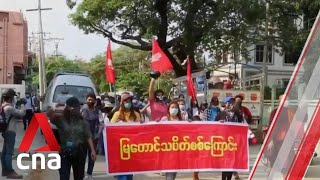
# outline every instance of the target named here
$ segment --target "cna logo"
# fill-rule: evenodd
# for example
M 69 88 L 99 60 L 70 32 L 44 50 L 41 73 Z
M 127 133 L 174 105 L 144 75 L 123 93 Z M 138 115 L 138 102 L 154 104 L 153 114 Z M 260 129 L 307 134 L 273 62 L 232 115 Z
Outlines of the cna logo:
M 43 135 L 47 143 L 48 144 L 35 150 L 35 152 L 55 152 L 60 151 L 60 147 L 49 124 L 46 114 L 42 113 L 35 113 L 27 130 L 18 149 L 18 151 L 23 153 L 18 155 L 17 160 L 17 165 L 19 169 L 25 170 L 30 169 L 30 165 L 22 165 L 22 158 L 29 158 L 29 154 L 24 152 L 28 152 L 36 134 L 39 126 L 42 131 Z M 47 164 L 48 168 L 52 170 L 57 170 L 61 168 L 61 158 L 59 154 L 57 153 L 49 153 L 48 156 L 50 159 L 46 162 L 46 158 L 44 154 L 40 153 L 37 153 L 32 155 L 32 169 L 36 169 L 37 167 L 37 158 L 40 158 L 40 161 L 41 169 L 45 169 L 45 166 L 47 162 Z

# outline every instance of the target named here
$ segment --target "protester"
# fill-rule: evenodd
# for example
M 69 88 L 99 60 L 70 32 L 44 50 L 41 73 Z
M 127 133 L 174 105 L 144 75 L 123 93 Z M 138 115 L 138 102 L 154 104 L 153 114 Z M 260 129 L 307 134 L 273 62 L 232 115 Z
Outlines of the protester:
M 223 89 L 232 89 L 233 87 L 233 85 L 234 81 L 233 76 L 229 76 L 229 79 L 225 82 L 224 83 Z
M 243 96 L 239 95 L 235 96 L 235 102 L 240 104 L 241 108 L 241 112 L 242 112 L 244 117 L 248 124 L 251 124 L 252 120 L 252 115 L 249 109 L 246 107 L 242 105 L 243 100 Z
M 189 121 L 190 117 L 189 119 L 189 115 L 186 109 L 185 102 L 183 99 L 180 99 L 178 102 L 180 111 L 181 111 L 182 120 L 187 121 Z
M 242 115 L 241 109 L 241 105 L 238 103 L 234 104 L 234 98 L 230 97 L 228 97 L 224 99 L 224 101 L 226 104 L 226 110 L 222 111 L 217 115 L 216 119 L 221 122 L 226 122 L 243 123 L 244 121 L 244 119 Z M 222 180 L 231 180 L 233 174 L 235 175 L 235 179 L 240 179 L 237 172 L 228 172 L 224 171 L 223 173 L 222 171 Z
M 95 105 L 96 109 L 100 110 L 101 112 L 104 106 L 103 105 L 103 104 L 102 100 L 100 98 L 96 97 L 96 101 Z
M 57 126 L 59 131 L 59 134 L 61 141 L 60 145 L 61 149 L 60 155 L 61 157 L 61 167 L 59 171 L 60 176 L 60 180 L 69 180 L 70 176 L 70 170 L 72 165 L 74 180 L 83 180 L 84 176 L 85 165 L 87 153 L 87 147 L 89 146 L 91 152 L 90 157 L 93 162 L 96 160 L 96 154 L 92 139 L 92 137 L 89 126 L 88 121 L 84 120 L 80 112 L 80 103 L 78 99 L 74 97 L 70 97 L 66 102 L 66 106 L 63 113 L 63 116 L 60 116 L 51 109 L 48 110 L 47 114 L 53 124 Z
M 109 101 L 104 101 L 104 107 L 102 111 L 103 122 L 100 122 L 100 125 L 98 133 L 99 141 L 98 145 L 97 146 L 97 154 L 105 155 L 104 147 L 103 130 L 104 128 L 109 122 L 108 114 L 111 112 L 114 107 Z M 100 147 L 100 151 L 99 149 Z
M 185 98 L 183 94 L 180 94 L 178 98 L 180 100 L 185 100 Z
M 40 101 L 38 95 L 35 93 L 33 93 L 32 99 L 34 106 L 34 113 L 40 113 Z
M 120 107 L 119 101 L 120 103 L 121 101 L 121 96 L 119 96 L 117 95 L 114 99 L 115 106 L 112 110 L 108 115 L 108 118 L 111 120 L 115 112 L 119 111 Z
M 129 93 L 124 92 L 121 96 L 120 108 L 119 111 L 115 112 L 113 116 L 111 121 L 112 123 L 125 122 L 140 122 L 140 114 L 134 110 L 133 106 L 132 105 L 132 98 Z M 133 175 L 120 175 L 116 177 L 119 180 L 131 180 L 133 179 Z
M 190 117 L 194 117 L 194 116 L 198 115 L 199 110 L 199 106 L 197 101 L 193 102 L 191 100 L 190 105 L 190 106 L 187 110 L 188 113 Z
M 15 97 L 14 98 L 12 105 L 16 108 L 19 109 L 20 108 L 20 104 L 19 101 L 21 101 L 21 96 L 20 92 L 17 92 Z
M 90 131 L 92 136 L 92 140 L 94 143 L 95 148 L 97 144 L 99 139 L 97 136 L 98 127 L 102 118 L 102 114 L 100 110 L 101 108 L 95 103 L 97 103 L 97 99 L 95 94 L 93 93 L 89 93 L 86 98 L 86 104 L 81 110 L 81 112 L 82 118 L 88 122 Z M 87 152 L 88 156 L 88 163 L 86 179 L 92 179 L 92 174 L 94 166 L 94 161 L 90 158 L 91 154 L 91 150 L 89 147 Z
M 268 159 L 270 163 L 270 167 L 266 170 L 269 174 L 273 166 L 283 143 L 291 124 L 298 109 L 298 105 L 289 105 L 286 100 L 283 105 L 281 112 L 279 112 L 279 116 L 278 119 L 274 125 L 273 133 L 270 136 L 270 138 L 267 145 L 267 150 L 265 153 L 265 155 Z M 292 129 L 297 132 L 298 132 L 297 137 L 297 138 L 302 137 L 304 133 L 304 129 L 303 124 L 307 121 L 308 117 L 306 116 L 305 115 L 304 119 L 299 119 L 298 123 L 303 123 L 293 128 L 295 129 Z M 271 112 L 269 124 L 270 126 L 274 119 L 276 112 L 279 107 L 277 107 Z M 289 153 L 287 159 L 292 159 L 295 153 L 294 152 L 294 147 L 286 149 Z M 289 169 L 285 168 L 280 171 L 284 173 Z M 284 98 L 282 94 L 279 98 L 280 101 Z M 300 108 L 304 108 L 306 107 L 302 107 Z M 298 140 L 299 141 L 302 139 Z
M 211 100 L 210 105 L 204 112 L 204 120 L 207 121 L 215 121 L 215 119 L 217 115 L 220 111 L 219 104 L 219 99 L 217 97 L 213 96 Z
M 111 120 L 112 123 L 115 123 L 120 121 L 125 122 L 138 122 L 141 120 L 140 115 L 139 113 L 134 110 L 132 103 L 132 96 L 128 93 L 124 92 L 121 96 L 120 108 L 119 111 L 115 112 Z
M 24 104 L 20 104 L 20 110 L 13 107 L 12 102 L 13 104 L 14 97 L 16 94 L 14 90 L 12 89 L 7 89 L 2 93 L 1 108 L 1 117 L 0 117 L 2 120 L 8 122 L 6 123 L 1 123 L 2 137 L 4 138 L 3 147 L 1 155 L 2 173 L 2 177 L 5 177 L 9 179 L 23 179 L 23 175 L 18 175 L 14 170 L 12 166 L 12 160 L 15 144 L 16 133 L 18 121 L 19 120 L 23 118 L 25 114 L 25 108 Z
M 167 110 L 167 115 L 161 118 L 161 121 L 179 121 L 183 120 L 181 114 L 180 107 L 179 109 L 179 104 L 176 102 L 171 102 L 168 107 Z M 166 179 L 167 180 L 175 180 L 176 178 L 177 173 L 175 172 L 165 173 Z
M 151 113 L 150 104 L 147 100 L 147 104 L 140 110 L 140 112 L 143 117 L 143 122 L 147 122 L 151 120 Z
M 162 90 L 158 90 L 154 91 L 154 88 L 155 80 L 153 77 L 150 82 L 149 89 L 149 100 L 151 112 L 151 120 L 154 121 L 160 121 L 162 117 L 166 115 L 167 113 L 168 106 L 167 104 L 167 100 L 164 95 L 164 93 Z
M 207 108 L 207 103 L 201 103 L 199 109 L 198 114 L 202 121 L 203 119 L 204 121 L 205 115 L 205 111 Z
M 25 109 L 26 107 L 26 113 L 23 119 L 24 129 L 25 131 L 28 125 L 29 125 L 34 113 L 35 107 L 35 105 L 33 101 L 33 98 L 32 98 L 30 93 L 28 92 L 24 95 L 26 96 L 25 101 L 26 99 Z

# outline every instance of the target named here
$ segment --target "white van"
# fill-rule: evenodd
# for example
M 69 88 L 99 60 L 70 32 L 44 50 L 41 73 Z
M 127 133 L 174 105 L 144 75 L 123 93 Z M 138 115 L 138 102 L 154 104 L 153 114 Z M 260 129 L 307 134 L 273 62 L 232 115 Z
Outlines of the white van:
M 97 90 L 96 92 L 95 86 L 88 75 L 79 73 L 67 73 L 61 72 L 63 73 L 57 73 L 51 82 L 49 86 L 48 86 L 43 105 L 43 110 L 45 111 L 50 107 L 54 109 L 55 110 L 61 110 L 64 108 L 66 100 L 71 97 L 75 97 L 79 99 L 79 100 L 83 105 L 86 101 L 86 97 L 88 93 L 95 93 L 97 96 Z

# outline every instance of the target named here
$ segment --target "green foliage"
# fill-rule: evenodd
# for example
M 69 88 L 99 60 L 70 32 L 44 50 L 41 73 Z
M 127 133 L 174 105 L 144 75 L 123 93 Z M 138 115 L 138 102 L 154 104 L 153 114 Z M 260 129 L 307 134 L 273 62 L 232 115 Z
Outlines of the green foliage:
M 116 90 L 123 90 L 134 91 L 141 95 L 146 95 L 150 79 L 149 77 L 150 67 L 150 63 L 148 60 L 149 52 L 137 50 L 122 46 L 114 51 L 112 52 L 113 60 L 113 65 L 116 71 Z M 92 78 L 97 87 L 98 91 L 103 92 L 109 92 L 110 88 L 108 83 L 106 83 L 105 70 L 105 54 L 99 55 L 91 59 L 87 66 L 88 71 L 89 71 Z M 164 81 L 161 87 L 168 89 L 165 80 Z M 164 79 L 168 78 L 164 76 Z
M 156 36 L 161 47 L 167 55 L 173 65 L 177 76 L 186 75 L 185 71 L 180 64 L 185 59 L 187 55 L 190 55 L 193 69 L 197 69 L 198 65 L 194 60 L 196 52 L 203 52 L 203 50 L 208 50 L 213 54 L 234 49 L 245 54 L 246 49 L 244 47 L 255 39 L 251 32 L 256 32 L 261 26 L 264 13 L 263 9 L 264 5 L 264 1 L 256 0 L 201 0 L 197 1 L 183 0 L 156 0 L 152 1 L 140 0 L 83 0 L 78 3 L 76 11 L 70 15 L 71 22 L 86 33 L 98 33 L 110 38 L 113 42 L 136 49 L 147 51 L 151 51 L 151 39 Z M 68 6 L 72 9 L 77 1 L 67 0 Z
M 51 56 L 53 57 L 49 57 L 45 60 L 46 72 L 46 77 L 47 85 L 50 83 L 54 76 L 54 74 L 60 70 L 77 71 L 82 71 L 86 69 L 81 65 L 85 64 L 84 62 L 73 60 L 69 60 L 64 57 L 58 57 L 58 58 Z M 33 73 L 31 77 L 28 77 L 28 81 L 32 81 L 32 85 L 38 86 L 39 84 L 39 76 L 38 71 L 37 71 Z M 38 68 L 36 64 L 36 69 Z

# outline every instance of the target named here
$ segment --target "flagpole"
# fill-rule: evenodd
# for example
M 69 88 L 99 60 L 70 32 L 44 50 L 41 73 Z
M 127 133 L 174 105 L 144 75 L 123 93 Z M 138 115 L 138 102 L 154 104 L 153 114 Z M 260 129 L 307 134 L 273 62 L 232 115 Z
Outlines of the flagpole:
M 115 105 L 117 108 L 118 104 L 118 100 L 116 91 L 116 87 L 114 83 L 113 85 L 114 92 L 115 98 Z
M 158 88 L 159 90 L 160 88 L 160 77 L 159 77 L 157 82 Z
M 109 84 L 109 91 L 111 94 L 112 90 L 112 86 L 110 82 Z

